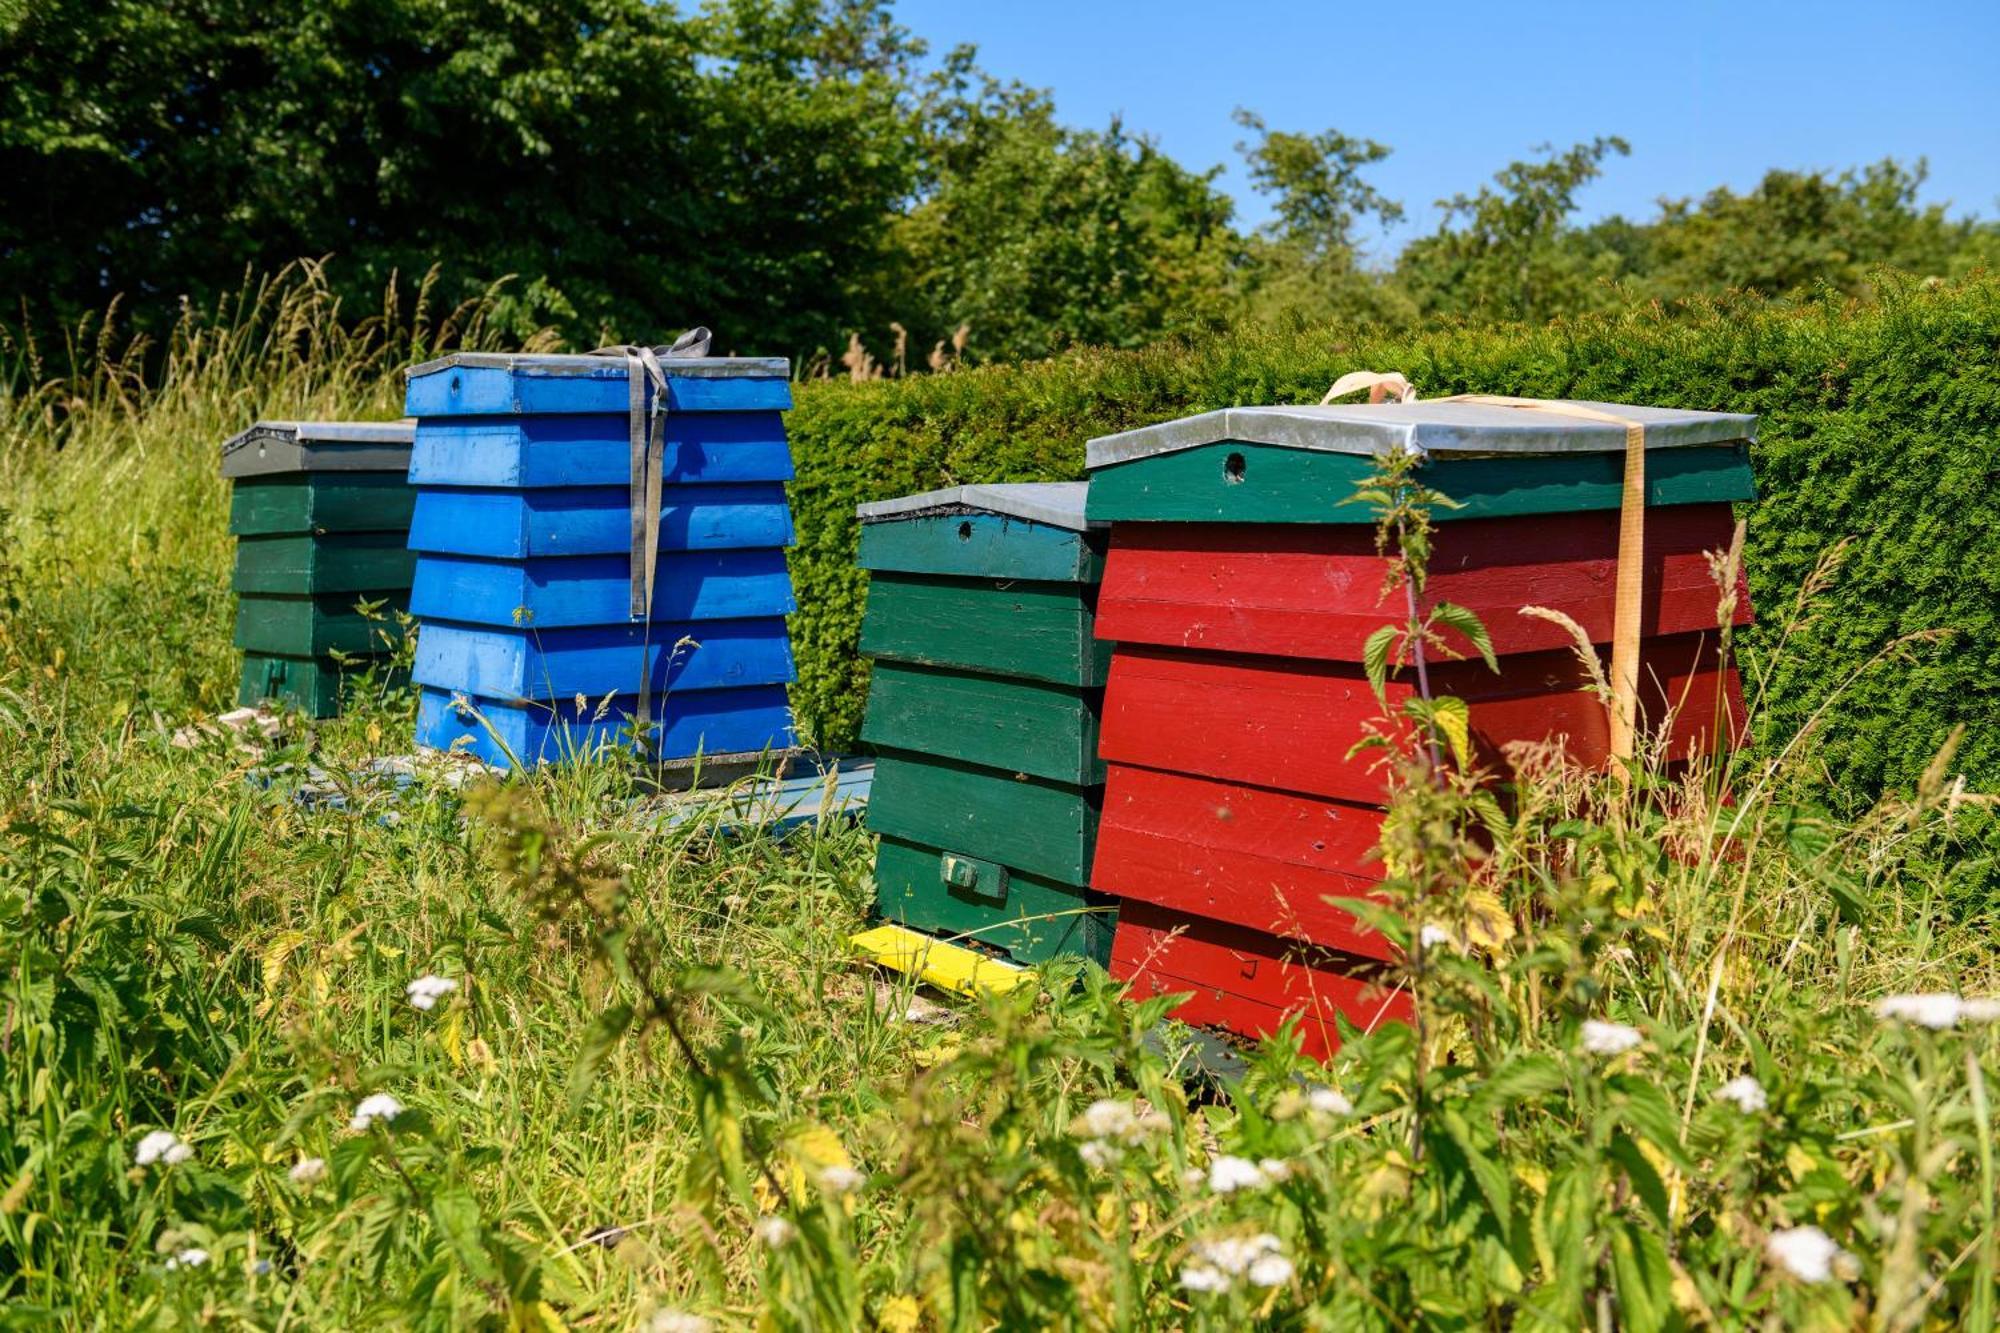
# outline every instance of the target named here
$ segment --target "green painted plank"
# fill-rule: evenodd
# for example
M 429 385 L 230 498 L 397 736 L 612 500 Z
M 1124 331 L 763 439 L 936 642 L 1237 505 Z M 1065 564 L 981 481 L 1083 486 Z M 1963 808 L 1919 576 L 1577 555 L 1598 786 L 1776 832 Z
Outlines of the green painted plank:
M 325 658 L 308 658 L 246 653 L 239 677 L 238 705 L 249 707 L 270 700 L 292 705 L 315 718 L 331 717 L 339 713 L 341 689 L 345 680 L 366 670 L 376 659 L 365 660 L 344 668 Z
M 1057 582 L 1096 583 L 1102 579 L 1104 537 L 993 514 L 966 513 L 863 523 L 857 564 L 870 570 L 980 578 L 1005 578 Z
M 1367 505 L 1343 504 L 1374 468 L 1371 457 L 1263 445 L 1223 442 L 1106 466 L 1092 473 L 1086 509 L 1091 521 L 1127 521 L 1373 523 L 1375 518 Z M 1432 513 L 1437 521 L 1619 508 L 1624 458 L 1617 452 L 1517 457 L 1440 457 L 1420 470 L 1424 482 L 1464 506 Z M 1646 464 L 1650 506 L 1754 500 L 1754 483 L 1747 451 L 1739 446 L 1694 446 L 1651 451 Z
M 416 558 L 405 546 L 405 533 L 390 532 L 312 536 L 276 536 L 248 537 L 238 540 L 234 584 L 236 592 L 299 595 L 363 592 L 409 588 Z
M 877 759 L 866 817 L 867 826 L 877 833 L 998 863 L 1032 876 L 1079 887 L 1089 881 L 1101 790 L 1048 782 L 923 755 L 883 753 Z
M 1078 785 L 1103 781 L 1103 765 L 1097 758 L 1098 717 L 1101 693 L 1028 681 L 878 661 L 873 670 L 862 739 L 872 745 L 955 759 L 968 763 Z
M 1001 898 L 957 888 L 944 881 L 941 862 L 948 852 L 884 836 L 879 844 L 875 870 L 878 910 L 883 917 L 920 931 L 947 937 L 966 936 L 1004 951 L 1015 961 L 1032 966 L 1062 955 L 1080 955 L 1108 965 L 1115 918 L 1113 903 L 1077 886 L 1058 883 L 1010 869 Z
M 311 657 L 336 652 L 355 654 L 386 652 L 403 638 L 403 627 L 394 614 L 407 606 L 407 590 L 388 590 L 371 593 L 335 593 L 317 597 L 246 595 L 239 598 L 234 641 L 238 648 L 260 653 Z M 355 606 L 362 599 L 383 604 L 373 617 L 362 614 Z
M 229 531 L 240 536 L 326 532 L 408 532 L 416 493 L 401 472 L 292 474 L 240 479 L 233 484 Z
M 1103 685 L 1112 645 L 1094 639 L 1093 592 L 1082 584 L 947 578 L 879 572 L 871 577 L 859 648 L 867 656 L 1025 678 L 1078 687 Z

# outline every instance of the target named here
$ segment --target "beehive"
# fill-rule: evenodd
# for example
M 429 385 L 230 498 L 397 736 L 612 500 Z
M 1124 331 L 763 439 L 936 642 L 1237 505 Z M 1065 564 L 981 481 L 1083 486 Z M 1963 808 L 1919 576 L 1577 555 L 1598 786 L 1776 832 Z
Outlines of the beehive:
M 871 573 L 860 647 L 874 663 L 862 738 L 879 751 L 867 820 L 880 839 L 876 871 L 879 910 L 892 921 L 940 936 L 968 935 L 1027 964 L 1067 952 L 1106 960 L 1111 916 L 1087 889 L 1103 771 L 1097 756 L 1098 713 L 1109 651 L 1093 632 L 1095 589 L 1102 570 L 1103 540 L 1084 521 L 1084 486 L 1076 483 L 962 487 L 861 506 L 860 564 Z
M 414 673 L 421 690 L 417 734 L 422 746 L 466 749 L 489 762 L 537 764 L 626 744 L 662 761 L 756 757 L 794 745 L 786 688 L 795 676 L 784 617 L 795 608 L 784 555 L 794 536 L 784 488 L 793 474 L 781 413 L 790 407 L 788 365 L 783 359 L 664 358 L 667 379 L 652 596 L 635 615 L 633 583 L 641 574 L 644 521 L 634 524 L 635 456 L 629 412 L 633 370 L 623 357 L 459 354 L 412 368 L 406 408 L 418 420 L 409 476 L 417 494 L 408 544 L 418 553 L 410 605 L 420 624 Z M 642 376 L 646 429 L 659 404 L 649 379 Z
M 1262 1035 L 1287 1012 L 1302 1012 L 1308 1049 L 1331 1050 L 1335 1012 L 1364 1025 L 1404 1009 L 1363 985 L 1387 944 L 1327 900 L 1370 892 L 1386 777 L 1368 756 L 1349 756 L 1365 722 L 1381 714 L 1361 664 L 1368 634 L 1407 615 L 1401 600 L 1382 602 L 1385 569 L 1369 505 L 1344 504 L 1393 448 L 1421 455 L 1420 479 L 1463 507 L 1438 508 L 1427 598 L 1472 608 L 1490 630 L 1500 673 L 1475 660 L 1431 664 L 1432 691 L 1466 699 L 1479 761 L 1502 768 L 1507 742 L 1562 737 L 1578 761 L 1603 763 L 1611 748 L 1605 711 L 1589 693 L 1565 628 L 1517 613 L 1524 604 L 1562 610 L 1599 646 L 1612 640 L 1627 432 L 1619 424 L 1565 413 L 1575 407 L 1644 426 L 1646 519 L 1638 702 L 1642 720 L 1665 727 L 1669 759 L 1707 751 L 1741 726 L 1740 683 L 1715 650 L 1718 597 L 1704 552 L 1730 546 L 1734 502 L 1751 499 L 1751 416 L 1591 404 L 1533 408 L 1450 401 L 1356 407 L 1250 408 L 1211 413 L 1090 442 L 1089 516 L 1112 527 L 1097 632 L 1116 643 L 1099 739 L 1108 782 L 1091 884 L 1122 902 L 1112 970 L 1150 990 L 1192 994 L 1180 1016 Z M 1391 710 L 1415 688 L 1406 671 L 1389 683 Z M 1735 619 L 1749 619 L 1747 591 L 1738 585 Z
M 247 707 L 271 698 L 294 704 L 315 718 L 337 713 L 343 676 L 375 664 L 398 643 L 412 575 L 412 558 L 405 545 L 414 501 L 406 476 L 414 428 L 410 422 L 371 423 L 262 421 L 223 444 L 221 472 L 232 484 L 230 530 L 237 542 L 233 586 L 238 601 L 234 644 L 244 653 L 237 701 Z

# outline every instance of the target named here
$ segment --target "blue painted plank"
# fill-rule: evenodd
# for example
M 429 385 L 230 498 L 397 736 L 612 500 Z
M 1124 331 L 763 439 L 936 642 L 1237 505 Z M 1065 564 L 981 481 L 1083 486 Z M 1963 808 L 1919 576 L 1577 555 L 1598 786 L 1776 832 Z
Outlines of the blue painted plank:
M 409 379 L 406 392 L 405 414 L 416 417 L 564 413 L 616 413 L 622 421 L 628 409 L 629 386 L 625 366 L 621 361 L 607 360 L 604 373 L 539 375 L 499 367 L 447 366 Z M 778 377 L 686 377 L 669 375 L 669 410 L 677 413 L 784 410 L 792 405 L 789 381 Z M 650 411 L 653 390 L 648 386 L 647 403 Z
M 421 691 L 416 730 L 418 746 L 446 750 L 456 746 L 489 763 L 507 765 L 509 749 L 523 764 L 532 766 L 592 755 L 605 749 L 633 746 L 630 719 L 636 709 L 636 697 L 618 696 L 600 714 L 599 701 L 589 701 L 582 711 L 571 701 L 522 705 L 462 696 L 427 686 Z M 782 685 L 681 693 L 654 700 L 653 757 L 667 759 L 788 749 L 795 744 L 786 692 Z
M 773 618 L 542 630 L 492 629 L 437 622 L 423 623 L 417 637 L 413 674 L 417 683 L 500 700 L 540 700 L 634 692 L 647 673 L 655 696 L 671 692 L 791 683 L 796 677 L 784 620 Z
M 412 550 L 512 559 L 629 552 L 631 537 L 629 489 L 621 486 L 523 490 L 501 489 L 421 489 L 417 495 L 408 541 Z M 664 551 L 782 548 L 791 545 L 794 533 L 782 483 L 732 485 L 663 486 L 658 547 Z
M 409 609 L 419 621 L 450 621 L 478 625 L 546 629 L 591 625 L 620 625 L 630 623 L 630 561 L 628 556 L 541 557 L 518 562 L 429 554 L 417 556 Z M 659 556 L 650 620 L 657 623 L 786 615 L 796 609 L 782 550 L 670 553 Z
M 872 787 L 874 765 L 870 760 L 836 760 L 829 785 L 829 772 L 816 769 L 774 781 L 766 778 L 718 789 L 693 792 L 673 799 L 658 821 L 662 828 L 674 828 L 699 819 L 716 818 L 716 833 L 760 832 L 779 837 L 821 818 L 856 819 L 865 811 Z
M 410 483 L 420 485 L 524 487 L 623 485 L 629 482 L 630 451 L 624 418 L 605 415 L 438 418 L 418 422 L 409 471 Z M 781 416 L 776 411 L 669 415 L 664 432 L 664 484 L 791 481 L 794 471 Z

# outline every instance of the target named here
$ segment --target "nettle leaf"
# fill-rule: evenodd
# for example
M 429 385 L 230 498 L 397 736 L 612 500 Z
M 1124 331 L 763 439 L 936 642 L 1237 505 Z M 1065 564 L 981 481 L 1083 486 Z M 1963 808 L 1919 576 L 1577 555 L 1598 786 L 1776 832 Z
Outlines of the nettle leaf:
M 1511 1058 L 1496 1068 L 1480 1084 L 1472 1095 L 1472 1104 L 1480 1114 L 1511 1108 L 1518 1103 L 1542 1097 L 1563 1087 L 1567 1077 L 1562 1063 L 1547 1054 L 1527 1054 Z
M 1661 1238 L 1635 1221 L 1626 1220 L 1616 1225 L 1611 1234 L 1611 1263 L 1614 1289 L 1617 1296 L 1621 1326 L 1639 1333 L 1662 1333 L 1685 1326 L 1673 1300 L 1673 1273 L 1670 1259 Z
M 1469 708 L 1464 700 L 1451 696 L 1442 696 L 1430 701 L 1414 698 L 1405 702 L 1405 711 L 1408 716 L 1445 739 L 1451 749 L 1455 761 L 1461 769 L 1470 767 L 1471 742 Z
M 598 1074 L 630 1026 L 634 1011 L 629 1004 L 618 1004 L 604 1011 L 585 1031 L 568 1080 L 568 1098 L 572 1112 L 579 1110 L 587 1099 Z
M 1363 663 L 1367 678 L 1380 706 L 1386 708 L 1386 683 L 1391 654 L 1400 632 L 1396 625 L 1383 625 L 1368 636 L 1363 647 Z
M 1478 615 L 1469 608 L 1450 602 L 1438 602 L 1431 610 L 1430 619 L 1433 626 L 1442 626 L 1456 631 L 1468 640 L 1489 668 L 1497 673 L 1499 668 L 1489 632 Z
M 1367 898 L 1328 896 L 1322 900 L 1330 905 L 1353 916 L 1361 925 L 1380 934 L 1400 949 L 1406 950 L 1413 935 L 1409 920 L 1404 914 L 1390 905 Z
M 1658 1172 L 1646 1157 L 1639 1144 L 1621 1129 L 1613 1133 L 1608 1148 L 1609 1154 L 1623 1170 L 1637 1197 L 1663 1228 L 1669 1224 L 1669 1207 L 1668 1192 Z

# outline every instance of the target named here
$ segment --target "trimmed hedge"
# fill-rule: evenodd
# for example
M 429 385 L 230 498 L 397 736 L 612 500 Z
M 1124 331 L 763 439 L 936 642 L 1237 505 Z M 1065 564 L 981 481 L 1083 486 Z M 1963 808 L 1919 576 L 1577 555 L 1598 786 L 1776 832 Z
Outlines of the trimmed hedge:
M 1357 368 L 1405 371 L 1427 397 L 1471 391 L 1758 412 L 1762 426 L 1754 454 L 1761 499 L 1749 508 L 1748 568 L 1760 625 L 1744 643 L 1751 679 L 1769 671 L 1763 742 L 1781 741 L 1824 706 L 1830 711 L 1816 742 L 1832 783 L 1855 797 L 1916 779 L 1955 724 L 1969 727 L 1958 766 L 1982 788 L 2000 787 L 2000 282 L 1983 275 L 1956 285 L 1891 289 L 1874 305 L 1721 303 L 1667 316 L 1651 310 L 1527 329 L 1450 329 L 1409 336 L 1349 339 L 1324 331 L 1274 333 L 873 383 L 805 384 L 789 423 L 800 474 L 791 494 L 800 532 L 793 567 L 801 609 L 793 622 L 802 679 L 793 696 L 808 732 L 827 748 L 853 745 L 865 695 L 866 668 L 854 652 L 866 579 L 854 566 L 857 503 L 951 484 L 1080 478 L 1087 437 L 1238 403 L 1315 402 L 1336 375 Z M 1841 539 L 1853 539 L 1842 570 L 1805 627 L 1777 652 L 1776 633 L 1816 560 Z M 1901 635 L 1948 629 L 1949 639 L 1915 646 L 1841 688 L 1862 665 Z

